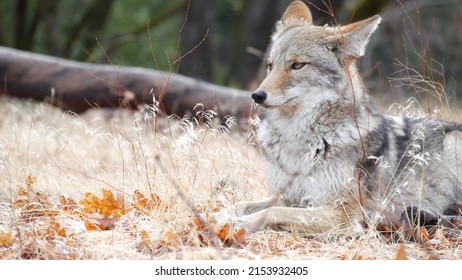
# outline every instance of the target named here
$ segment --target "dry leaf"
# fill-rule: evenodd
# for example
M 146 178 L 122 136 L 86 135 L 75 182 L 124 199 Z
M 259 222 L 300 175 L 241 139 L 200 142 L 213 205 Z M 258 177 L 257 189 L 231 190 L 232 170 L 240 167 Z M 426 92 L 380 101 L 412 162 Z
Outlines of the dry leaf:
M 245 229 L 241 229 L 234 233 L 229 224 L 225 224 L 218 232 L 217 234 L 218 238 L 222 241 L 224 245 L 229 246 L 231 246 L 241 244 L 244 242 L 246 231 Z
M 57 206 L 64 211 L 68 212 L 72 214 L 75 214 L 79 212 L 79 207 L 77 203 L 71 198 L 67 198 L 62 195 L 60 196 L 60 200 L 61 204 Z
M 21 186 L 18 190 L 17 194 L 19 198 L 12 204 L 16 207 L 20 207 L 21 208 L 28 204 L 30 202 L 31 198 L 34 194 L 33 189 L 33 185 L 35 181 L 35 177 L 31 175 L 30 175 L 26 178 L 25 182 L 26 186 Z
M 203 221 L 198 215 L 193 217 L 193 224 L 197 229 L 198 233 L 198 237 L 201 243 L 208 246 L 214 246 L 219 245 L 215 242 L 211 242 L 217 238 L 221 241 L 224 246 L 231 246 L 240 245 L 244 243 L 246 231 L 245 229 L 241 229 L 234 233 L 233 229 L 228 223 L 224 225 L 219 229 L 213 228 L 205 225 Z
M 141 240 L 137 247 L 140 250 L 146 250 L 153 251 L 153 248 L 151 239 L 147 231 L 143 229 L 141 232 Z
M 141 242 L 142 244 L 150 246 L 152 242 L 151 243 L 151 239 L 147 231 L 143 229 L 141 232 Z
M 62 237 L 66 237 L 68 236 L 66 231 L 58 222 L 54 221 L 52 221 L 50 226 L 49 229 L 48 233 L 49 235 L 53 235 Z
M 168 230 L 165 234 L 166 238 L 165 240 L 161 240 L 156 244 L 156 248 L 160 249 L 160 248 L 168 246 L 169 247 L 178 247 L 179 245 L 179 239 L 178 235 L 173 232 L 172 230 Z
M 0 231 L 0 247 L 8 247 L 13 245 L 14 244 L 14 240 L 13 235 L 11 232 L 8 232 Z
M 172 233 L 174 232 L 170 230 L 166 232 L 167 241 L 173 244 L 177 244 L 178 243 L 177 241 L 177 237 L 175 233 Z
M 17 208 L 21 210 L 20 218 L 27 221 L 30 221 L 37 218 L 46 216 L 51 217 L 58 216 L 59 212 L 46 194 L 42 192 L 34 192 L 33 185 L 35 181 L 35 177 L 30 175 L 26 178 L 25 183 L 27 185 L 19 187 L 17 194 L 17 199 L 13 203 L 13 207 Z
M 404 243 L 402 243 L 401 242 L 400 247 L 395 258 L 395 260 L 408 260 L 406 248 Z
M 85 197 L 81 202 L 84 207 L 83 212 L 87 214 L 87 220 L 85 221 L 85 225 L 88 230 L 108 230 L 113 228 L 117 220 L 129 211 L 125 208 L 125 203 L 122 195 L 118 194 L 116 199 L 111 191 L 104 189 L 102 190 L 103 198 L 101 199 L 91 193 L 87 193 Z
M 441 250 L 449 248 L 451 246 L 451 242 L 446 236 L 443 228 L 439 228 L 435 229 L 433 236 L 432 234 L 432 239 L 431 239 L 426 243 L 431 246 L 435 249 L 437 250 Z
M 86 220 L 85 222 L 85 226 L 87 230 L 93 231 L 102 230 L 106 230 L 105 228 L 94 222 L 89 220 Z
M 203 231 L 205 228 L 205 226 L 202 220 L 199 216 L 195 215 L 193 218 L 193 223 L 197 228 L 198 230 Z
M 194 215 L 196 216 L 193 216 L 193 221 L 191 225 L 189 226 L 196 228 L 197 236 L 198 240 L 203 244 L 207 246 L 217 246 L 220 238 L 217 238 L 219 233 L 218 233 L 198 215 Z M 223 228 L 220 230 L 224 232 Z
M 231 232 L 230 231 L 230 226 L 227 222 L 218 232 L 217 235 L 223 242 L 227 241 L 231 241 L 233 238 L 233 236 Z
M 132 205 L 137 211 L 143 214 L 148 214 L 152 212 L 154 210 L 161 210 L 165 211 L 167 208 L 160 198 L 160 197 L 153 193 L 150 194 L 150 199 L 146 198 L 140 191 L 136 190 L 135 189 L 134 196 L 134 201 Z
M 246 234 L 246 230 L 243 228 L 241 229 L 234 234 L 234 238 L 236 242 L 241 244 L 244 243 L 245 238 Z
M 102 191 L 103 195 L 103 199 L 99 199 L 98 197 L 91 193 L 87 193 L 84 199 L 80 202 L 84 207 L 83 211 L 86 213 L 96 212 L 100 214 L 105 218 L 119 218 L 127 213 L 128 210 L 125 208 L 124 201 L 123 197 L 119 194 L 116 199 L 111 191 L 104 189 Z
M 420 237 L 423 242 L 427 242 L 431 239 L 429 234 L 425 227 L 420 227 Z

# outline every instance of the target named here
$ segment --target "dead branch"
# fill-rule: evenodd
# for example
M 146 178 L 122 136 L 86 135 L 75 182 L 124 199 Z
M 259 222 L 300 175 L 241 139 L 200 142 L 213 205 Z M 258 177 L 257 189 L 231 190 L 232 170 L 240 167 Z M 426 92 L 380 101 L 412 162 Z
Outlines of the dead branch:
M 198 103 L 204 104 L 205 109 L 213 109 L 222 117 L 228 115 L 245 118 L 249 116 L 251 111 L 251 98 L 248 92 L 212 84 L 173 73 L 168 73 L 141 68 L 111 65 L 101 65 L 77 62 L 8 48 L 0 47 L 0 63 L 1 93 L 6 95 L 43 101 L 47 101 L 65 110 L 69 110 L 79 113 L 94 107 L 107 107 L 111 108 L 126 107 L 136 109 L 139 104 L 153 104 L 153 97 L 150 93 L 152 89 L 157 100 L 161 102 L 161 109 L 168 114 L 176 114 L 181 116 L 189 111 Z

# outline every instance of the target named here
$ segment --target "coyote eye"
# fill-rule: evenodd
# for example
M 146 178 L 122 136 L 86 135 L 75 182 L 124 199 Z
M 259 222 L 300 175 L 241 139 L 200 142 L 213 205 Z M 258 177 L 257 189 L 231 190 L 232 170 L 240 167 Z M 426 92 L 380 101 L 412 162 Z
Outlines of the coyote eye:
M 307 64 L 309 63 L 294 62 L 291 66 L 291 69 L 294 70 L 298 70 L 302 68 Z
M 267 64 L 267 68 L 270 72 L 271 71 L 273 67 L 272 63 L 268 62 Z

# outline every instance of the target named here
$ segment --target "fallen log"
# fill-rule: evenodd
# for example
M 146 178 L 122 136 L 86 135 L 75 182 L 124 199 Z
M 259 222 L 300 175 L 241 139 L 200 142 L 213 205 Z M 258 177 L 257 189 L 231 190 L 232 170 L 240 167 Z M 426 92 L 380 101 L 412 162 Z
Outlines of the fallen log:
M 250 93 L 246 91 L 219 86 L 173 73 L 169 73 L 142 68 L 112 65 L 102 65 L 78 62 L 44 55 L 26 52 L 0 46 L 0 92 L 5 95 L 49 102 L 65 110 L 81 113 L 90 108 L 113 108 L 126 107 L 135 109 L 141 104 L 153 104 L 152 91 L 161 108 L 167 115 L 174 114 L 182 116 L 193 108 L 198 103 L 202 103 L 205 109 L 211 109 L 217 112 L 220 117 L 228 115 L 246 119 L 251 113 L 251 102 Z

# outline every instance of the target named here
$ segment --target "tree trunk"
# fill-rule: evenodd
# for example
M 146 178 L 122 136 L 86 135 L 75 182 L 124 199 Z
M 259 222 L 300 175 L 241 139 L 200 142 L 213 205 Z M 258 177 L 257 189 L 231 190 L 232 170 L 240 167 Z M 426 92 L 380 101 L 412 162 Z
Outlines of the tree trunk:
M 251 101 L 250 94 L 245 91 L 215 85 L 173 73 L 167 73 L 140 68 L 111 65 L 98 65 L 78 62 L 1 47 L 0 48 L 0 78 L 2 94 L 23 98 L 30 98 L 41 101 L 48 101 L 65 110 L 69 110 L 79 113 L 93 107 L 126 107 L 136 109 L 139 104 L 153 104 L 153 96 L 149 93 L 153 90 L 156 100 L 161 102 L 161 109 L 168 114 L 176 114 L 181 116 L 192 110 L 197 103 L 202 103 L 206 109 L 214 109 L 221 118 L 227 115 L 245 118 L 251 115 Z
M 258 70 L 261 64 L 264 64 L 265 68 L 264 74 L 266 75 L 266 61 L 263 61 L 265 52 L 270 40 L 271 34 L 274 27 L 275 23 L 281 16 L 273 0 L 255 0 L 253 1 L 247 1 L 244 3 L 245 7 L 244 11 L 245 19 L 245 27 L 242 31 L 246 36 L 245 41 L 247 45 L 242 48 L 240 55 L 242 59 L 239 79 L 241 80 L 245 88 L 254 89 L 260 85 L 262 78 L 258 76 Z M 249 52 L 249 46 L 255 52 L 253 53 Z M 261 51 L 260 55 L 256 54 L 257 51 Z
M 185 56 L 181 61 L 178 69 L 179 73 L 192 77 L 206 81 L 213 81 L 214 76 L 213 69 L 212 43 L 211 38 L 213 36 L 215 21 L 214 23 L 215 0 L 204 0 L 200 1 L 191 1 L 187 20 L 180 35 L 180 56 L 184 55 L 194 49 L 194 52 L 190 55 Z M 208 30 L 211 36 L 205 37 L 207 33 Z

